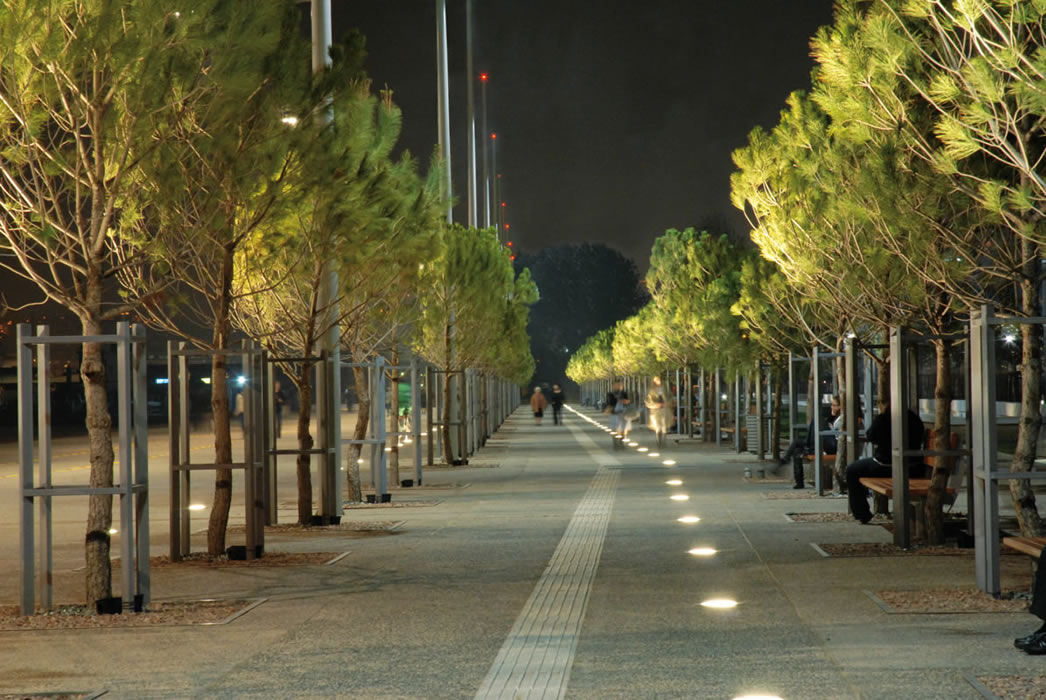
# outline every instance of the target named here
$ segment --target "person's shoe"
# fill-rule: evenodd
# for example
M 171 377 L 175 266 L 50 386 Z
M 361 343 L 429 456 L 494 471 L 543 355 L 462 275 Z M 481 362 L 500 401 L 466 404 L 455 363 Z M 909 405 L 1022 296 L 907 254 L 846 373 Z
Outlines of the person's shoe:
M 867 524 L 872 520 L 873 516 L 873 515 L 868 514 L 870 515 L 864 516 L 862 516 L 857 518 L 859 522 L 863 525 Z
M 1030 655 L 1046 655 L 1046 634 L 1037 634 L 1032 636 L 1031 640 L 1021 647 L 1024 652 Z
M 806 488 L 804 483 L 797 483 L 792 487 L 794 491 L 795 490 L 802 489 Z
M 1029 646 L 1038 642 L 1046 637 L 1046 632 L 1041 628 L 1028 635 L 1014 640 L 1014 646 L 1019 649 L 1024 650 Z

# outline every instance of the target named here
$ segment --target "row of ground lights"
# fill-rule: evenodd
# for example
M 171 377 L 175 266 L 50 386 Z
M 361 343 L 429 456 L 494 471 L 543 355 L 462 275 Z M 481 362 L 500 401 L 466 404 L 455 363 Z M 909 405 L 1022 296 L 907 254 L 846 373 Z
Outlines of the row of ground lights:
M 649 448 L 640 446 L 638 442 L 632 441 L 626 441 L 626 437 L 622 434 L 614 430 L 603 425 L 597 421 L 589 417 L 582 414 L 569 406 L 565 407 L 579 417 L 607 433 L 611 434 L 615 440 L 622 440 L 623 444 L 637 450 L 637 452 L 646 454 L 651 458 L 658 458 L 661 456 L 659 452 L 650 452 Z M 677 464 L 675 460 L 667 459 L 662 461 L 662 464 L 667 467 L 671 467 Z
M 701 602 L 701 606 L 711 609 L 732 609 L 737 607 L 737 601 L 730 599 L 710 599 Z M 616 439 L 626 440 L 623 435 L 613 430 L 567 406 L 574 414 L 611 435 Z M 687 551 L 690 555 L 700 557 L 710 557 L 717 554 L 717 550 L 711 547 L 696 547 Z M 732 700 L 782 700 L 779 696 L 767 695 L 744 695 Z M 639 446 L 637 442 L 629 441 L 624 443 L 642 453 L 646 453 L 649 457 L 656 458 L 661 456 L 658 452 L 650 452 L 648 448 Z M 701 521 L 697 515 L 684 515 L 676 519 L 681 524 L 695 524 Z M 670 500 L 681 503 L 689 501 L 689 494 L 676 492 L 670 495 Z M 671 487 L 679 487 L 683 485 L 683 480 L 674 477 L 664 482 Z M 673 460 L 667 459 L 661 462 L 665 467 L 673 467 L 677 463 Z
M 703 600 L 699 605 L 709 609 L 734 609 L 738 604 L 736 600 L 723 598 Z M 717 549 L 710 547 L 695 547 L 688 550 L 688 554 L 697 557 L 711 557 L 717 555 Z M 764 695 L 746 695 L 734 698 L 734 700 L 781 700 L 780 696 Z M 677 522 L 684 524 L 695 524 L 701 521 L 697 515 L 684 515 L 677 518 Z M 670 500 L 681 503 L 689 501 L 689 494 L 676 492 L 670 495 Z M 666 480 L 665 484 L 673 488 L 683 486 L 683 480 L 676 478 Z

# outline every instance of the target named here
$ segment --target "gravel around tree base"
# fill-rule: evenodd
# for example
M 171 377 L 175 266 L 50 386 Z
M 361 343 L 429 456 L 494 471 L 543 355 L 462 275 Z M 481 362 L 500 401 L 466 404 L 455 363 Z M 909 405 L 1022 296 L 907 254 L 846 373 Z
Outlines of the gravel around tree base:
M 1046 700 L 1046 676 L 978 676 L 977 679 L 1000 700 Z
M 1017 613 L 1026 612 L 1030 601 L 1030 594 L 1025 590 L 1003 592 L 998 599 L 973 587 L 953 589 L 945 588 L 914 590 L 892 590 L 876 591 L 875 595 L 887 605 L 893 613 Z
M 0 606 L 0 630 L 29 630 L 137 627 L 167 625 L 197 625 L 221 623 L 255 602 L 246 600 L 204 600 L 202 601 L 149 603 L 146 611 L 139 613 L 126 611 L 122 614 L 100 615 L 83 605 L 61 605 L 50 611 L 28 616 L 21 615 L 18 606 Z

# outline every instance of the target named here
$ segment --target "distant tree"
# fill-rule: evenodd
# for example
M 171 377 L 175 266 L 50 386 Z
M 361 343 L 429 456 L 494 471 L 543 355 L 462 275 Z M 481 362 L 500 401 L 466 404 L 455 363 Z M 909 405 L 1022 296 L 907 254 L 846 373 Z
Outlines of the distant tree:
M 444 373 L 444 416 L 452 416 L 451 376 L 468 368 L 517 371 L 516 380 L 530 378 L 522 376 L 527 369 L 526 335 L 516 328 L 505 326 L 513 321 L 522 326 L 528 318 L 516 305 L 530 306 L 537 298 L 537 290 L 525 270 L 515 276 L 508 250 L 497 241 L 493 229 L 477 230 L 455 224 L 443 227 L 438 256 L 426 265 L 421 285 L 425 290 L 418 334 L 415 341 L 415 350 Z M 449 461 L 455 459 L 451 441 L 451 420 L 446 420 L 442 432 L 444 454 Z
M 564 383 L 567 363 L 571 355 L 592 335 L 637 312 L 648 300 L 641 276 L 634 262 L 617 251 L 602 244 L 583 243 L 545 248 L 535 254 L 521 254 L 516 261 L 517 269 L 528 268 L 541 293 L 541 298 L 531 309 L 528 330 L 539 381 Z

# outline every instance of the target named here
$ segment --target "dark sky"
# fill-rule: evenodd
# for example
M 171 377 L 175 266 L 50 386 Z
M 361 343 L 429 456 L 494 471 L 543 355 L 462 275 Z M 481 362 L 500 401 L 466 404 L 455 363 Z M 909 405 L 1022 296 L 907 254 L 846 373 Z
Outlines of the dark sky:
M 725 218 L 741 234 L 748 232 L 742 216 L 729 203 L 730 153 L 745 143 L 748 132 L 756 125 L 773 126 L 789 92 L 810 85 L 809 40 L 818 27 L 831 22 L 831 0 L 669 0 L 577 2 L 542 0 L 475 1 L 476 27 L 475 70 L 489 72 L 488 115 L 490 130 L 498 133 L 498 158 L 513 241 L 528 251 L 565 242 L 607 242 L 645 267 L 652 241 L 668 227 L 694 226 Z M 333 0 L 335 38 L 354 25 L 367 36 L 368 68 L 377 88 L 388 85 L 405 114 L 402 143 L 426 164 L 436 142 L 435 0 Z M 460 201 L 454 220 L 464 221 L 466 135 L 465 0 L 449 0 L 453 188 Z

